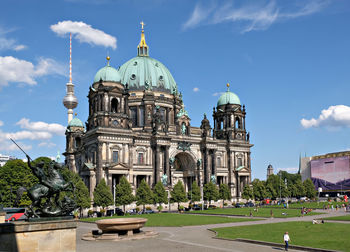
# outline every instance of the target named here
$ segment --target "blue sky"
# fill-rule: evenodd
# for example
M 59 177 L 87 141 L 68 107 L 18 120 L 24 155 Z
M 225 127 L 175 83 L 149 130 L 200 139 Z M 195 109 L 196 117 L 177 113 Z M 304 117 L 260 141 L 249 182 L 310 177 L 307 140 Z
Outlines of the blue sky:
M 64 130 L 67 123 L 67 112 L 62 103 L 69 70 L 69 32 L 73 32 L 73 81 L 79 104 L 75 110 L 82 121 L 86 121 L 88 113 L 87 93 L 96 72 L 107 63 L 105 58 L 108 53 L 111 57 L 111 64 L 117 67 L 136 55 L 140 34 L 140 20 L 145 22 L 146 41 L 150 48 L 150 56 L 159 60 L 167 66 L 174 77 L 183 96 L 185 105 L 192 120 L 192 126 L 199 126 L 205 112 L 210 116 L 221 92 L 225 92 L 227 81 L 231 84 L 230 90 L 236 93 L 247 110 L 246 127 L 251 136 L 253 177 L 264 179 L 269 162 L 277 170 L 297 171 L 299 154 L 314 155 L 350 149 L 349 137 L 350 117 L 350 34 L 348 30 L 350 23 L 350 2 L 345 0 L 245 1 L 196 1 L 176 0 L 129 1 L 95 0 L 20 1 L 2 0 L 0 6 L 2 12 L 0 22 L 0 153 L 13 155 L 19 158 L 25 158 L 8 140 L 8 136 L 15 138 L 33 158 L 40 156 L 55 156 L 58 150 L 63 153 L 65 146 Z

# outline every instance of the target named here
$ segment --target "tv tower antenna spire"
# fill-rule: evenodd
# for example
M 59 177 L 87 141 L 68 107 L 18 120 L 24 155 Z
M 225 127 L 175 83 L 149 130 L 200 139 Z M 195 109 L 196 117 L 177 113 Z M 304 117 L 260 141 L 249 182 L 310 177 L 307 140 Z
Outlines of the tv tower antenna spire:
M 70 32 L 70 48 L 69 67 L 69 81 L 66 85 L 66 95 L 63 100 L 64 107 L 65 106 L 68 110 L 68 124 L 73 118 L 73 109 L 77 107 L 78 103 L 78 101 L 75 95 L 74 94 L 74 85 L 72 82 L 72 35 Z

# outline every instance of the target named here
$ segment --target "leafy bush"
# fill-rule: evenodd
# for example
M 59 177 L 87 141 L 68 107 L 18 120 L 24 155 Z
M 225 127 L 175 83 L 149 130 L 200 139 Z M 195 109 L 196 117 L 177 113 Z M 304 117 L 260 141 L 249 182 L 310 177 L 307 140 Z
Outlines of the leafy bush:
M 92 216 L 93 214 L 93 210 L 89 209 L 87 215 L 88 213 L 88 217 Z
M 178 209 L 180 211 L 184 211 L 185 207 L 184 209 L 184 206 L 180 205 Z
M 140 210 L 140 208 L 138 207 L 136 207 L 136 212 L 139 212 Z
M 150 207 L 146 207 L 146 210 L 152 210 L 152 208 Z
M 100 212 L 103 217 L 106 211 L 105 209 L 101 209 Z
M 160 205 L 158 207 L 157 205 L 157 209 L 160 213 L 162 211 L 163 207 L 164 206 Z

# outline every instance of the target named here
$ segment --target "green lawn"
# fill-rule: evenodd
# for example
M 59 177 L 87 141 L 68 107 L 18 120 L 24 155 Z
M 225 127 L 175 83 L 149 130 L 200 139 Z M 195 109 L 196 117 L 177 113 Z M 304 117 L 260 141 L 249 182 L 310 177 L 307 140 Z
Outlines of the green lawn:
M 350 214 L 347 214 L 347 215 L 335 217 L 332 217 L 324 218 L 324 220 L 330 220 L 345 221 L 350 221 Z
M 233 218 L 214 216 L 189 215 L 185 214 L 166 213 L 157 213 L 153 214 L 136 215 L 126 216 L 107 217 L 97 218 L 84 218 L 79 220 L 89 222 L 95 222 L 96 220 L 108 218 L 147 218 L 148 220 L 145 226 L 182 226 L 201 225 L 223 223 L 253 221 L 258 219 L 240 218 Z
M 232 215 L 240 215 L 249 216 L 251 212 L 254 217 L 271 217 L 271 211 L 273 212 L 273 216 L 279 218 L 297 217 L 301 215 L 300 210 L 301 209 L 290 209 L 270 208 L 266 208 L 260 207 L 262 208 L 258 208 L 258 211 L 254 211 L 254 208 L 223 208 L 211 209 L 200 211 L 194 211 L 190 213 L 216 214 L 221 215 L 219 214 Z M 306 215 L 316 215 L 321 213 L 311 212 Z
M 217 237 L 232 239 L 241 238 L 271 242 L 283 244 L 283 234 L 288 230 L 291 241 L 289 244 L 318 248 L 330 249 L 344 251 L 350 251 L 349 230 L 350 226 L 349 224 L 335 223 L 315 224 L 314 226 L 311 222 L 284 222 L 286 223 L 264 224 L 234 227 L 212 229 L 218 233 Z
M 303 207 L 307 208 L 318 209 L 323 209 L 325 205 L 326 206 L 329 205 L 329 206 L 333 205 L 334 209 L 335 208 L 337 204 L 339 208 L 344 202 L 335 202 L 331 201 L 333 202 L 306 202 L 302 203 L 298 202 L 299 203 L 291 203 L 289 204 L 289 208 L 297 208 L 299 209 Z M 279 205 L 269 205 L 263 207 L 274 208 L 284 208 L 283 204 Z M 344 203 L 346 204 L 348 204 L 348 203 Z

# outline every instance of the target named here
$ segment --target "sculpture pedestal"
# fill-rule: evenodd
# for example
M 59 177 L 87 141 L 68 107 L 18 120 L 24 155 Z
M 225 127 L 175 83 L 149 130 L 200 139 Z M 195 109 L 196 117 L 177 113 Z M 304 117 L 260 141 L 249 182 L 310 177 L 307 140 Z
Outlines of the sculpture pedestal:
M 20 222 L 4 223 L 0 224 L 0 252 L 7 251 L 29 252 L 31 251 L 40 252 L 54 251 L 57 252 L 76 252 L 76 232 L 77 224 L 75 220 L 58 220 L 56 221 L 28 222 Z

